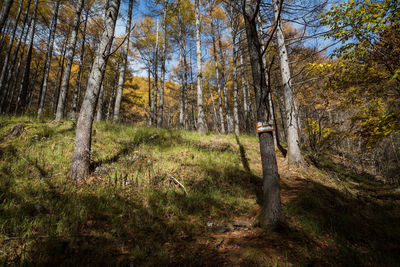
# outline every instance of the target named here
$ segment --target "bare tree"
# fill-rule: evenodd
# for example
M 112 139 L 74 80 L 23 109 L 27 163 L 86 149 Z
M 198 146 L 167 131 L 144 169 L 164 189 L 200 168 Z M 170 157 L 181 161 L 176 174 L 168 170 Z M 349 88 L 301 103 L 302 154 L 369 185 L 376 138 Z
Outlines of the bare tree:
M 201 19 L 200 8 L 199 0 L 195 0 L 195 4 L 196 38 L 196 45 L 197 71 L 197 106 L 198 112 L 197 117 L 198 115 L 197 122 L 197 131 L 203 135 L 206 131 L 206 126 L 204 120 L 203 102 L 202 81 L 202 62 L 201 39 L 201 27 L 200 23 Z
M 48 84 L 49 75 L 50 71 L 51 64 L 53 52 L 54 42 L 59 9 L 61 0 L 57 0 L 55 4 L 54 12 L 53 14 L 48 41 L 48 45 L 47 52 L 45 60 L 44 68 L 44 72 L 42 81 L 42 85 L 41 92 L 39 95 L 39 101 L 38 112 L 37 116 L 40 118 L 42 115 L 45 101 Z
M 61 84 L 59 98 L 57 106 L 56 116 L 55 120 L 60 120 L 64 117 L 64 113 L 69 84 L 71 71 L 77 40 L 81 17 L 81 13 L 83 9 L 84 5 L 84 0 L 78 0 L 74 19 L 70 41 L 68 45 L 66 60 L 64 71 Z
M 253 79 L 253 86 L 255 91 L 257 111 L 257 121 L 269 121 L 271 118 L 271 114 L 269 114 L 269 108 L 267 86 L 265 78 L 265 69 L 263 61 L 263 52 L 261 48 L 260 40 L 258 34 L 256 20 L 259 12 L 260 0 L 242 0 L 242 7 L 243 15 L 245 22 L 246 32 Z M 261 221 L 262 226 L 267 227 L 271 226 L 274 227 L 284 224 L 284 216 L 282 211 L 280 193 L 279 177 L 277 165 L 272 132 L 260 132 L 259 136 L 263 175 L 263 215 Z
M 96 54 L 91 71 L 89 75 L 88 84 L 77 123 L 74 152 L 71 169 L 69 174 L 69 178 L 77 182 L 84 181 L 89 173 L 92 129 L 94 114 L 104 73 L 109 56 L 114 36 L 115 27 L 121 0 L 108 0 L 106 7 L 106 14 L 104 24 L 104 30 Z
M 14 1 L 15 0 L 5 0 L 4 4 L 3 2 L 3 7 L 0 14 L 0 32 L 2 32 L 2 30 L 7 19 L 9 14 L 9 12 Z
M 116 97 L 115 100 L 113 119 L 114 122 L 118 121 L 120 117 L 120 110 L 123 92 L 123 88 L 125 80 L 126 67 L 128 59 L 128 55 L 130 42 L 131 22 L 132 18 L 133 2 L 133 0 L 129 0 L 128 14 L 126 26 L 126 37 L 124 47 L 122 51 L 122 62 L 120 65 L 118 84 Z

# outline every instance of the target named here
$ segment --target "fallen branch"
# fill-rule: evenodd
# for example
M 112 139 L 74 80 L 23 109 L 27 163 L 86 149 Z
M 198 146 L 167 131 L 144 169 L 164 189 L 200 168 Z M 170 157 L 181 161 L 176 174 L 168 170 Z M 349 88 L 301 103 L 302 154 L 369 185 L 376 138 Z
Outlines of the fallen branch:
M 176 183 L 182 187 L 186 195 L 187 194 L 188 194 L 186 190 L 186 189 L 182 183 L 178 181 L 175 177 L 170 174 L 168 174 L 166 175 Z

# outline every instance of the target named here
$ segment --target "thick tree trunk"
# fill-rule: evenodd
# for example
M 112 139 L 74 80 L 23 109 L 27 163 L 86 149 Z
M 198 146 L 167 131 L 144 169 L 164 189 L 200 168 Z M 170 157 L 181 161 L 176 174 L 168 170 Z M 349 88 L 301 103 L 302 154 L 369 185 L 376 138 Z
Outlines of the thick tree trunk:
M 3 7 L 0 14 L 0 32 L 2 32 L 2 30 L 7 19 L 9 14 L 9 12 L 14 1 L 12 0 L 5 0 L 3 4 Z
M 84 66 L 85 45 L 86 39 L 87 26 L 88 20 L 89 10 L 90 9 L 86 10 L 85 19 L 84 29 L 82 35 L 81 49 L 79 65 L 78 72 L 76 80 L 76 84 L 75 84 L 73 97 L 72 108 L 70 115 L 70 119 L 75 120 L 79 102 L 80 89 L 81 87 L 82 74 Z
M 60 1 L 62 0 L 57 0 L 56 2 L 52 20 L 51 24 L 49 37 L 48 42 L 48 46 L 44 67 L 44 73 L 41 91 L 41 93 L 39 96 L 39 103 L 38 112 L 37 116 L 40 118 L 42 116 L 46 95 L 50 70 L 53 52 L 54 42 L 57 23 L 59 7 L 60 7 Z
M 302 157 L 299 144 L 298 127 L 297 120 L 298 112 L 296 104 L 294 97 L 293 92 L 289 62 L 285 41 L 284 33 L 280 17 L 279 15 L 281 6 L 279 1 L 284 1 L 282 0 L 273 0 L 274 14 L 275 18 L 275 22 L 277 25 L 276 31 L 279 54 L 281 71 L 283 86 L 286 121 L 287 133 L 288 155 L 288 163 L 298 165 L 302 163 Z
M 125 33 L 126 31 L 126 38 L 124 46 L 122 53 L 122 62 L 120 66 L 119 77 L 117 91 L 114 108 L 113 121 L 115 122 L 119 121 L 121 104 L 125 79 L 126 68 L 128 59 L 128 54 L 129 50 L 130 38 L 131 24 L 133 5 L 133 0 L 129 0 L 129 6 L 126 28 Z
M 106 8 L 106 13 L 104 25 L 104 30 L 96 54 L 91 71 L 89 75 L 88 84 L 77 123 L 74 152 L 71 169 L 69 174 L 69 178 L 77 182 L 84 181 L 89 173 L 92 128 L 94 116 L 94 112 L 97 104 L 100 89 L 103 77 L 113 40 L 116 22 L 120 5 L 120 0 L 109 0 L 108 4 Z
M 37 14 L 38 0 L 35 0 L 34 4 L 34 8 L 32 18 L 32 24 L 29 35 L 30 40 L 25 66 L 25 68 L 22 80 L 21 87 L 17 102 L 16 109 L 15 108 L 16 113 L 17 113 L 26 108 L 29 84 L 30 82 L 30 72 L 33 49 L 34 37 L 36 28 Z
M 220 78 L 220 73 L 218 64 L 218 60 L 216 48 L 215 30 L 215 26 L 211 20 L 211 31 L 213 47 L 213 58 L 215 66 L 216 77 L 217 87 L 218 98 L 219 110 L 219 124 L 221 133 L 224 134 L 226 133 L 225 128 L 222 100 L 221 91 L 221 86 L 222 82 Z M 212 14 L 210 14 L 211 19 L 212 18 Z
M 198 112 L 197 117 L 198 117 L 197 122 L 197 131 L 202 134 L 206 134 L 206 126 L 204 120 L 203 102 L 202 79 L 202 61 L 201 40 L 201 36 L 200 34 L 201 30 L 200 19 L 201 21 L 200 7 L 199 0 L 195 0 L 195 14 L 196 36 L 196 53 L 197 63 L 196 61 L 197 67 L 196 71 L 197 77 L 197 108 Z
M 284 216 L 282 211 L 280 193 L 279 177 L 273 140 L 273 136 L 271 132 L 259 133 L 261 160 L 262 158 L 263 181 L 263 212 L 261 221 L 262 227 L 278 226 L 284 223 Z M 252 72 L 257 108 L 257 121 L 267 121 L 270 119 L 268 115 L 268 101 L 264 101 L 267 99 L 267 86 L 265 78 L 265 69 L 263 65 L 261 46 L 257 31 L 256 20 L 259 10 L 259 0 L 243 0 L 243 15 L 244 17 Z
M 62 81 L 60 89 L 60 93 L 57 108 L 55 120 L 59 120 L 63 119 L 64 115 L 64 111 L 66 103 L 69 84 L 71 71 L 77 40 L 80 23 L 81 13 L 83 9 L 84 4 L 84 0 L 78 0 L 74 20 L 73 25 L 70 42 L 68 45 L 66 60 L 66 64 L 64 70 Z

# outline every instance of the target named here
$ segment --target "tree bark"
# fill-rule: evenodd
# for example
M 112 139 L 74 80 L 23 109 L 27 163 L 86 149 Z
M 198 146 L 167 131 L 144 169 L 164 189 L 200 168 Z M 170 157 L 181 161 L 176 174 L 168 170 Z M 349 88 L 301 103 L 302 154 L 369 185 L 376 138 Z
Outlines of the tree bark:
M 126 38 L 124 46 L 122 53 L 122 62 L 120 66 L 119 76 L 118 83 L 117 92 L 115 100 L 113 119 L 114 123 L 115 122 L 119 121 L 120 117 L 120 110 L 123 92 L 123 88 L 124 86 L 126 69 L 128 58 L 129 47 L 130 41 L 131 24 L 133 5 L 133 0 L 129 0 L 129 7 L 127 20 L 126 27 Z
M 56 2 L 52 20 L 48 42 L 48 46 L 44 67 L 44 73 L 41 92 L 39 96 L 39 103 L 38 112 L 37 116 L 40 118 L 42 116 L 46 95 L 48 84 L 49 75 L 50 71 L 53 52 L 54 42 L 56 30 L 58 15 L 58 13 L 60 5 L 60 0 L 57 0 Z
M 80 23 L 80 19 L 84 4 L 84 0 L 78 0 L 74 20 L 73 25 L 70 42 L 68 46 L 66 60 L 66 64 L 64 70 L 62 81 L 60 89 L 60 93 L 57 108 L 55 120 L 59 120 L 63 119 L 66 101 L 70 78 L 71 71 L 77 40 Z
M 94 115 L 95 110 L 103 77 L 113 40 L 116 22 L 120 5 L 120 0 L 109 0 L 109 1 L 106 7 L 106 13 L 104 25 L 104 30 L 96 54 L 91 71 L 89 75 L 88 84 L 77 123 L 74 152 L 71 169 L 69 174 L 69 178 L 77 182 L 84 181 L 89 173 L 91 142 L 91 138 Z
M 261 222 L 262 227 L 274 227 L 284 225 L 284 216 L 282 211 L 280 193 L 279 177 L 273 140 L 273 136 L 271 132 L 259 133 L 260 149 L 262 162 L 263 180 L 263 212 Z M 265 78 L 265 69 L 263 65 L 261 46 L 257 31 L 256 20 L 259 10 L 260 0 L 243 0 L 242 4 L 248 43 L 248 48 L 250 56 L 251 68 L 252 66 L 253 85 L 255 92 L 257 108 L 257 121 L 265 121 L 270 120 L 267 96 L 267 86 Z
M 15 0 L 5 0 L 4 4 L 3 2 L 3 7 L 0 14 L 0 32 L 2 32 L 2 30 L 7 19 L 9 14 L 9 12 L 14 1 Z
M 219 108 L 219 124 L 221 133 L 224 134 L 226 133 L 225 128 L 225 124 L 224 120 L 222 100 L 221 91 L 221 86 L 222 82 L 220 78 L 220 73 L 216 48 L 215 27 L 212 21 L 211 22 L 211 31 L 213 47 L 213 58 L 215 66 L 216 77 L 217 85 L 218 100 Z M 212 20 L 212 14 L 211 12 L 210 17 Z
M 157 97 L 158 91 L 158 53 L 159 33 L 159 23 L 157 20 L 156 27 L 156 40 L 154 52 L 153 57 L 153 89 L 152 94 L 153 92 L 152 99 L 152 125 L 156 127 L 157 121 L 157 115 L 158 111 L 157 109 L 157 105 L 158 95 Z
M 70 119 L 75 120 L 79 102 L 79 97 L 81 85 L 82 75 L 83 70 L 84 66 L 85 45 L 86 39 L 87 26 L 88 20 L 89 10 L 90 9 L 86 10 L 85 19 L 84 29 L 83 29 L 81 46 L 80 57 L 79 65 L 74 90 L 73 98 L 72 107 L 70 115 Z
M 231 112 L 229 107 L 228 96 L 228 90 L 225 73 L 225 58 L 223 54 L 222 48 L 221 33 L 219 33 L 218 38 L 219 48 L 221 67 L 221 79 L 223 90 L 224 105 L 225 109 L 225 113 L 227 125 L 227 131 L 228 133 L 232 133 L 234 128 L 233 123 Z
M 29 36 L 30 40 L 25 66 L 24 72 L 22 80 L 21 87 L 17 102 L 16 109 L 15 108 L 16 113 L 20 112 L 21 110 L 26 108 L 28 92 L 29 85 L 30 79 L 30 71 L 31 63 L 33 48 L 33 43 L 35 34 L 37 18 L 37 14 L 38 0 L 35 0 L 34 4 L 34 8 L 32 17 L 32 27 L 30 30 Z
M 195 14 L 196 36 L 196 48 L 197 68 L 196 72 L 197 76 L 197 108 L 198 112 L 197 117 L 198 117 L 197 122 L 197 131 L 201 134 L 206 134 L 206 126 L 204 120 L 203 102 L 202 81 L 202 61 L 201 40 L 201 36 L 200 34 L 201 30 L 200 19 L 201 21 L 200 7 L 199 0 L 195 0 Z
M 164 33 L 162 50 L 161 55 L 161 72 L 160 91 L 159 108 L 157 126 L 159 127 L 163 127 L 163 119 L 164 97 L 164 88 L 165 82 L 166 64 L 166 60 L 167 38 L 167 18 L 168 4 L 166 0 L 164 0 L 163 3 L 164 8 L 163 15 L 163 33 Z
M 99 97 L 97 105 L 96 122 L 101 122 L 103 117 L 103 112 L 102 112 L 103 107 L 104 89 L 104 82 L 105 84 L 104 78 L 103 79 L 100 90 Z M 104 76 L 104 74 L 102 75 Z
M 4 59 L 2 71 L 0 75 L 0 89 L 1 95 L 0 112 L 2 111 L 4 103 L 5 103 L 9 90 L 5 85 L 8 75 L 11 75 L 12 70 L 11 70 L 14 66 L 23 35 L 28 16 L 30 4 L 30 0 L 28 0 L 27 6 L 24 15 L 24 20 L 21 31 L 19 36 L 17 45 L 14 51 L 12 60 L 11 61 L 12 63 L 10 65 L 10 58 L 13 47 L 15 35 L 17 30 L 20 16 L 23 6 L 23 0 L 22 0 L 20 4 L 18 12 L 13 29 L 9 43 L 8 50 Z
M 232 39 L 232 43 L 233 43 L 232 47 L 233 51 L 232 50 L 233 58 L 233 111 L 233 116 L 234 132 L 236 136 L 240 135 L 239 119 L 238 106 L 238 84 L 237 79 L 238 75 L 237 62 L 237 52 L 238 50 L 237 43 L 238 23 L 236 15 L 235 17 L 233 6 L 231 6 L 231 17 Z
M 283 85 L 284 96 L 284 100 L 286 120 L 287 135 L 288 153 L 288 164 L 300 165 L 302 162 L 302 157 L 299 144 L 298 127 L 297 121 L 298 113 L 297 106 L 294 98 L 291 77 L 289 62 L 287 51 L 285 43 L 285 39 L 281 20 L 279 15 L 281 6 L 279 1 L 284 1 L 282 0 L 273 0 L 273 3 L 275 22 L 277 25 L 276 31 L 279 54 L 280 62 L 281 73 Z
M 244 67 L 245 68 L 243 57 L 243 53 L 244 52 L 240 53 L 240 58 L 241 72 L 242 80 L 243 100 L 244 117 L 245 123 L 245 129 L 247 134 L 249 135 L 250 133 L 249 116 L 248 99 L 247 95 L 248 95 L 249 86 L 248 83 L 247 78 L 245 75 Z

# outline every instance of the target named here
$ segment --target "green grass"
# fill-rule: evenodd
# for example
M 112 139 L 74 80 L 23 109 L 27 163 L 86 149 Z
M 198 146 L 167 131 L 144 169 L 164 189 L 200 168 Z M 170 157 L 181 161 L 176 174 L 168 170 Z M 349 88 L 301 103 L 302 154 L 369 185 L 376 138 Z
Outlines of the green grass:
M 207 225 L 209 221 L 225 224 L 244 217 L 252 219 L 258 216 L 262 185 L 257 137 L 240 136 L 238 140 L 232 135 L 200 135 L 192 131 L 169 130 L 104 123 L 95 123 L 92 146 L 91 176 L 85 184 L 75 185 L 66 180 L 73 152 L 75 125 L 71 120 L 57 123 L 26 117 L 0 117 L 0 263 L 7 265 L 131 265 L 164 266 L 168 265 L 213 266 L 229 264 L 261 266 L 344 265 L 378 265 L 395 266 L 400 262 L 398 241 L 400 237 L 398 195 L 384 190 L 385 199 L 376 198 L 371 190 L 389 189 L 367 177 L 360 177 L 326 158 L 318 157 L 309 171 L 301 173 L 311 185 L 295 193 L 295 198 L 286 199 L 290 188 L 298 186 L 293 179 L 282 179 L 282 190 L 285 213 L 289 224 L 289 231 L 281 233 L 261 230 L 257 228 L 230 242 L 241 250 L 226 251 L 214 245 L 219 242 Z M 24 130 L 17 136 L 11 136 L 10 132 L 17 124 L 23 124 Z M 173 182 L 171 176 L 180 181 L 186 190 Z M 288 173 L 280 173 L 283 178 Z

